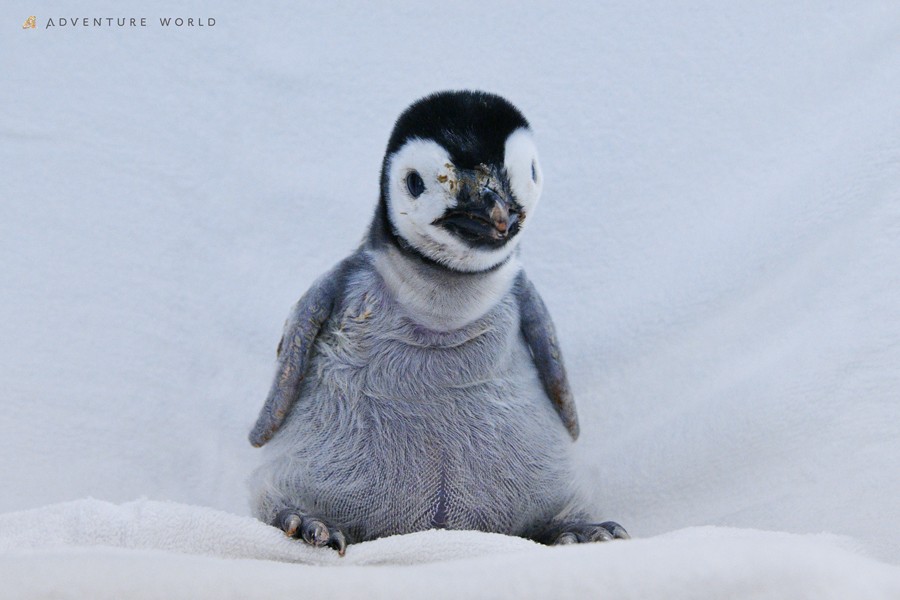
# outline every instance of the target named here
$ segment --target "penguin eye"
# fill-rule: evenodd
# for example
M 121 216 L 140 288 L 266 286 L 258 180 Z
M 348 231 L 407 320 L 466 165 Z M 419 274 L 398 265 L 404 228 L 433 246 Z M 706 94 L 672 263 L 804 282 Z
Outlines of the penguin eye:
M 537 182 L 536 164 L 535 161 L 532 161 L 531 168 L 531 173 L 533 182 Z
M 414 198 L 419 197 L 425 190 L 425 184 L 421 177 L 416 171 L 411 171 L 406 178 L 406 185 L 409 192 Z

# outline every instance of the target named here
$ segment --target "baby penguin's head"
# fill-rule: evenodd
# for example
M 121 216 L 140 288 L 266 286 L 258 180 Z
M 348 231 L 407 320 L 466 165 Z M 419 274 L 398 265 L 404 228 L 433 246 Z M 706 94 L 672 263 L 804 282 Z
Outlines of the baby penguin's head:
M 490 270 L 507 261 L 517 247 L 521 233 L 540 196 L 542 185 L 542 175 L 528 122 L 512 104 L 498 96 L 482 92 L 454 91 L 433 94 L 414 103 L 399 116 L 388 144 L 381 172 L 381 207 L 388 222 L 388 233 L 401 248 L 454 271 L 479 272 Z

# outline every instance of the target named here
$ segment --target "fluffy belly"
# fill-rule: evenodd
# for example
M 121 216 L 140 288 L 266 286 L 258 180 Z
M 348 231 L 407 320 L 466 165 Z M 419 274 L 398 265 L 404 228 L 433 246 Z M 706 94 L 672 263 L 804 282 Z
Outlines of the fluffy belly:
M 306 439 L 289 453 L 290 463 L 304 467 L 295 474 L 294 484 L 312 510 L 344 526 L 356 540 L 433 528 L 472 529 L 517 534 L 543 514 L 557 513 L 568 485 L 565 458 L 558 450 L 564 447 L 564 440 L 532 425 L 519 406 L 492 404 L 492 410 L 483 410 L 487 395 L 462 393 L 431 399 L 414 406 L 395 401 L 389 409 L 384 406 L 388 401 L 372 398 L 357 398 L 352 418 L 334 420 L 310 413 L 309 429 L 301 435 Z M 519 412 L 515 420 L 505 412 Z M 431 402 L 441 402 L 440 411 Z
M 500 303 L 491 314 L 460 331 L 445 333 L 430 332 L 400 318 L 370 294 L 361 295 L 337 316 L 320 338 L 302 391 L 283 427 L 265 449 L 270 459 L 259 471 L 263 492 L 257 511 L 264 520 L 273 506 L 294 506 L 332 521 L 357 541 L 438 527 L 522 534 L 527 527 L 556 515 L 571 498 L 572 485 L 567 456 L 570 438 L 540 384 L 530 356 L 519 334 L 517 314 L 510 301 Z

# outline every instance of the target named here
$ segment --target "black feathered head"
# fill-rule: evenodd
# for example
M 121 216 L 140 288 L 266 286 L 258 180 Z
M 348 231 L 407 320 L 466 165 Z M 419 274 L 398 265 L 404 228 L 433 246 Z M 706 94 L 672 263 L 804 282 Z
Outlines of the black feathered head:
M 540 199 L 542 176 L 528 122 L 516 107 L 500 96 L 477 91 L 448 91 L 433 94 L 415 102 L 399 116 L 388 143 L 381 172 L 381 198 L 375 225 L 382 228 L 381 237 L 407 252 L 455 271 L 482 272 L 506 262 L 515 250 L 526 219 Z

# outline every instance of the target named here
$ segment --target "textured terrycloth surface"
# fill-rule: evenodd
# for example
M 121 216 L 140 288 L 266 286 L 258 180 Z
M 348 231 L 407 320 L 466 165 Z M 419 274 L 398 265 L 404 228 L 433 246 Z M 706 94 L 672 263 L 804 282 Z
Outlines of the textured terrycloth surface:
M 206 508 L 141 500 L 120 506 L 94 500 L 83 500 L 0 516 L 0 576 L 6 596 L 18 598 L 292 598 L 317 591 L 350 598 L 394 598 L 400 595 L 435 597 L 545 598 L 550 597 L 681 598 L 860 599 L 890 599 L 900 594 L 900 567 L 885 565 L 855 554 L 850 541 L 830 536 L 800 536 L 771 532 L 705 527 L 682 530 L 652 539 L 551 548 L 518 538 L 476 532 L 432 531 L 386 538 L 351 546 L 343 559 L 330 550 L 309 548 L 254 520 Z
M 372 580 L 415 591 L 434 577 L 440 594 L 505 580 L 511 590 L 614 584 L 620 597 L 641 588 L 646 599 L 678 585 L 683 597 L 776 597 L 792 585 L 827 593 L 836 579 L 864 590 L 876 565 L 834 548 L 826 539 L 707 530 L 671 538 L 653 536 L 700 525 L 846 535 L 879 560 L 900 563 L 900 126 L 896 98 L 900 97 L 900 5 L 895 0 L 831 3 L 635 2 L 498 6 L 479 0 L 452 6 L 410 2 L 359 7 L 292 3 L 194 2 L 190 10 L 217 19 L 214 27 L 179 29 L 19 28 L 26 17 L 146 15 L 149 21 L 186 10 L 176 3 L 99 0 L 35 5 L 14 0 L 0 6 L 0 513 L 91 497 L 122 504 L 143 496 L 249 515 L 245 482 L 260 454 L 245 441 L 270 383 L 275 351 L 285 313 L 314 279 L 356 247 L 374 210 L 380 163 L 394 117 L 414 98 L 445 87 L 481 87 L 507 96 L 521 108 L 534 127 L 546 183 L 543 198 L 522 242 L 522 261 L 556 321 L 583 430 L 576 447 L 586 486 L 603 517 L 619 521 L 641 539 L 634 545 L 534 551 L 534 559 L 512 568 L 502 551 L 462 563 L 367 570 L 340 580 L 359 592 Z M 310 587 L 297 566 L 255 562 L 261 574 L 245 581 L 232 559 L 96 547 L 90 550 L 4 550 L 2 585 L 67 586 L 86 598 L 130 581 L 150 597 L 176 588 L 265 592 Z M 408 552 L 465 534 L 411 536 Z M 103 530 L 117 521 L 103 510 L 85 528 Z M 24 526 L 43 532 L 41 515 L 29 513 Z M 316 589 L 332 594 L 334 580 L 314 579 Z M 727 593 L 705 595 L 713 576 Z M 400 539 L 367 545 L 376 555 Z M 131 565 L 120 578 L 110 564 Z
M 542 547 L 528 540 L 493 534 L 437 531 L 393 537 L 390 542 L 380 542 L 375 550 L 368 550 L 371 546 L 352 545 L 348 557 L 341 558 L 331 549 L 317 549 L 287 538 L 283 533 L 250 517 L 239 516 L 207 508 L 174 503 L 141 500 L 118 505 L 92 499 L 86 499 L 2 515 L 0 519 L 0 552 L 101 546 L 137 550 L 153 550 L 227 558 L 257 559 L 323 565 L 409 564 L 511 552 Z

